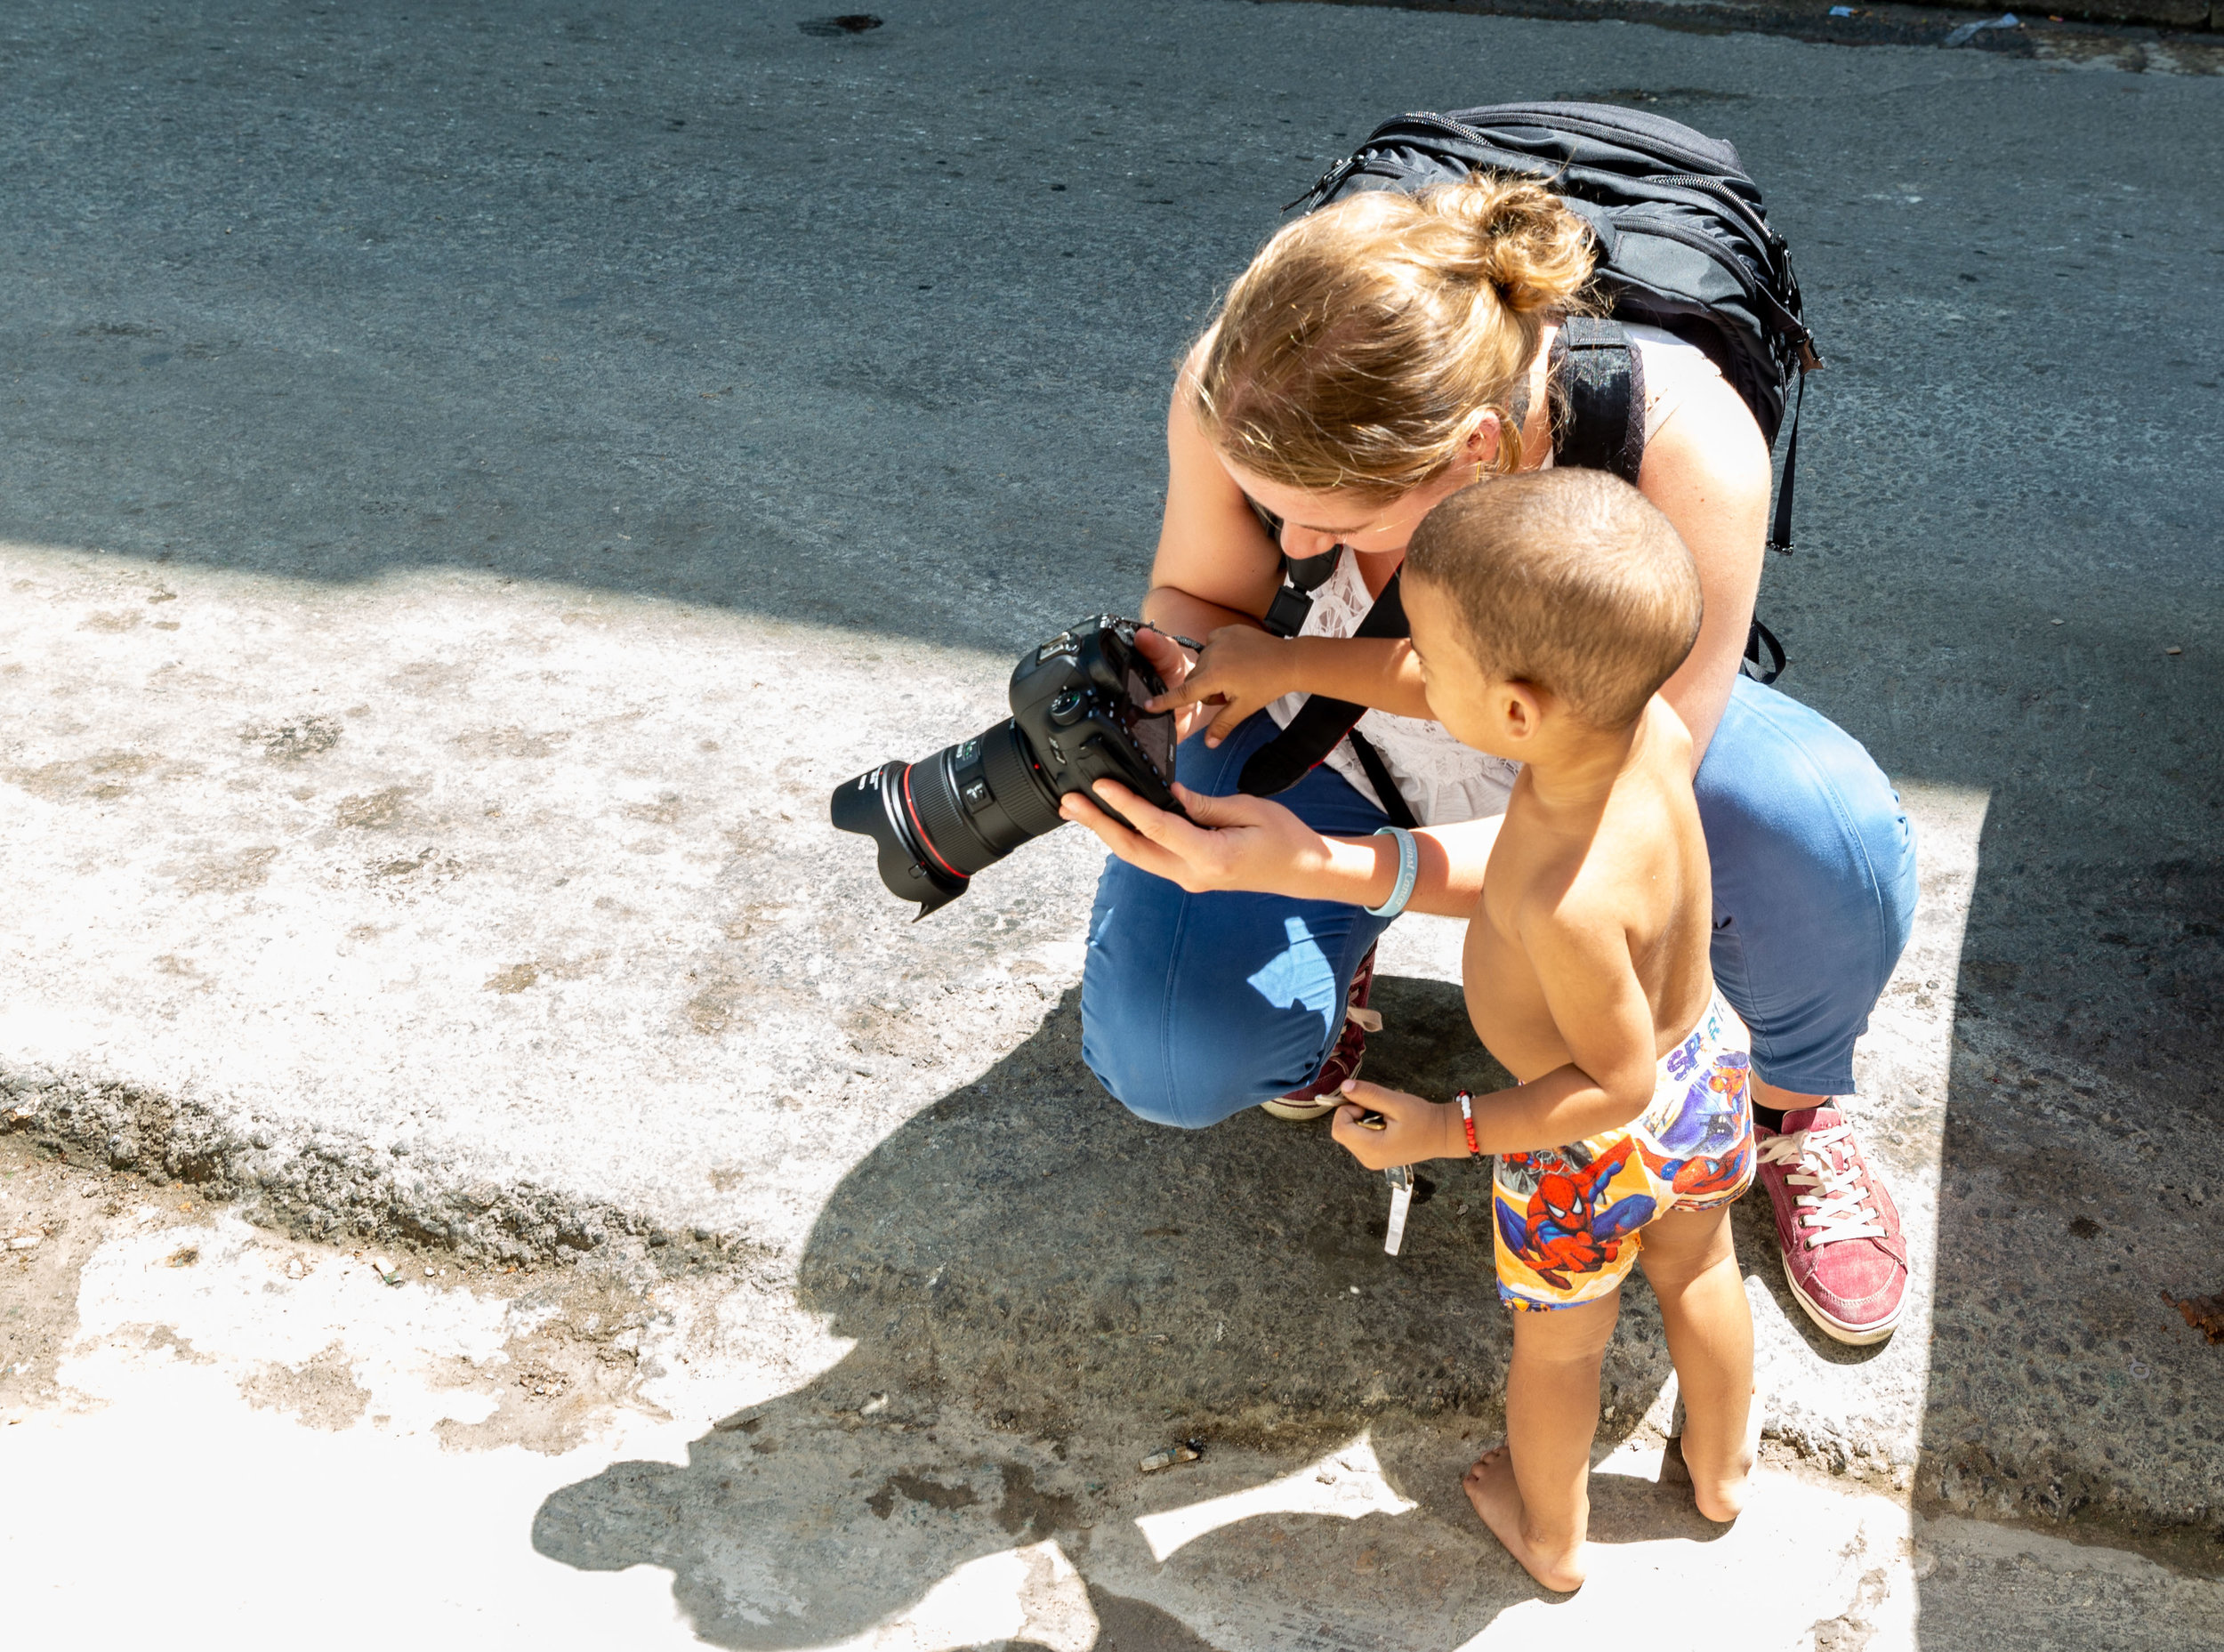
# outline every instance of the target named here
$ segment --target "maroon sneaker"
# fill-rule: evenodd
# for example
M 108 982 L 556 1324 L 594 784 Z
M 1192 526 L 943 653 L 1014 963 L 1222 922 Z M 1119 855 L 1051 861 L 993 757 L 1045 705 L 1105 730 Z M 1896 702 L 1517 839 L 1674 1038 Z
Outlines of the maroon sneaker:
M 1366 1034 L 1382 1028 L 1381 1016 L 1367 1007 L 1377 949 L 1371 947 L 1356 970 L 1347 998 L 1345 1020 L 1337 1041 L 1311 1084 L 1261 1106 L 1276 1117 L 1304 1122 L 1325 1116 L 1341 1104 L 1341 1084 L 1358 1076 L 1364 1055 Z
M 1835 1106 L 1787 1111 L 1781 1133 L 1756 1122 L 1757 1175 L 1769 1195 L 1785 1277 L 1801 1306 L 1825 1334 L 1844 1344 L 1876 1343 L 1891 1334 L 1902 1316 L 1908 1275 L 1907 1253 L 1895 1205 L 1853 1140 L 1851 1128 Z

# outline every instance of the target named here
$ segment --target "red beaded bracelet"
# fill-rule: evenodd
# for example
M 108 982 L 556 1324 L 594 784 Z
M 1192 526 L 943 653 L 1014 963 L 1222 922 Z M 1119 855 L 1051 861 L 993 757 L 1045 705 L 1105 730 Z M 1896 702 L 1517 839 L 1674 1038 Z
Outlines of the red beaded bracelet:
M 1480 1152 L 1472 1110 L 1472 1097 L 1469 1091 L 1463 1089 L 1456 1092 L 1455 1100 L 1461 1110 L 1466 1141 L 1471 1158 L 1479 1159 L 1483 1156 Z

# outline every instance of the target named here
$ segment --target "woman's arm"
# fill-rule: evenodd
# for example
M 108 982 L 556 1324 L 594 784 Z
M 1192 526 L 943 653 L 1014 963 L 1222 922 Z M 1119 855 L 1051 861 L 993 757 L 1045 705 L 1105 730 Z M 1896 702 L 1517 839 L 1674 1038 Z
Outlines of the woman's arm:
M 1120 858 L 1189 890 L 1239 890 L 1368 907 L 1381 906 L 1395 890 L 1398 855 L 1391 837 L 1331 838 L 1316 832 L 1284 805 L 1246 795 L 1207 796 L 1179 786 L 1174 789 L 1189 818 L 1158 810 L 1113 780 L 1096 782 L 1095 794 L 1133 826 L 1124 826 L 1077 793 L 1060 800 L 1063 818 L 1087 826 Z M 1416 831 L 1417 881 L 1406 909 L 1462 918 L 1472 915 L 1502 816 Z
M 1167 420 L 1168 480 L 1160 537 L 1141 616 L 1164 632 L 1202 639 L 1222 626 L 1241 625 L 1261 631 L 1261 620 L 1281 582 L 1279 551 L 1223 466 L 1191 412 L 1194 355 L 1177 378 Z
M 1721 379 L 1708 375 L 1647 443 L 1639 486 L 1676 528 L 1697 564 L 1705 610 L 1701 633 L 1688 658 L 1661 690 L 1691 731 L 1696 769 L 1727 705 L 1746 643 L 1762 569 L 1772 475 L 1768 447 L 1742 399 Z

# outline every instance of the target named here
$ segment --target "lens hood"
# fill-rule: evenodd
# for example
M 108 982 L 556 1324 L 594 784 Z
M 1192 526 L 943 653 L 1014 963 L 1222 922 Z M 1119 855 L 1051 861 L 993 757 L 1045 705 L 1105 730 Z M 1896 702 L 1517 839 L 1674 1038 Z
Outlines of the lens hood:
M 910 809 L 904 794 L 911 765 L 895 760 L 846 782 L 833 794 L 830 810 L 832 825 L 842 831 L 870 837 L 875 844 L 877 868 L 883 885 L 899 898 L 921 902 L 915 923 L 961 896 L 971 880 L 939 864 L 912 824 Z

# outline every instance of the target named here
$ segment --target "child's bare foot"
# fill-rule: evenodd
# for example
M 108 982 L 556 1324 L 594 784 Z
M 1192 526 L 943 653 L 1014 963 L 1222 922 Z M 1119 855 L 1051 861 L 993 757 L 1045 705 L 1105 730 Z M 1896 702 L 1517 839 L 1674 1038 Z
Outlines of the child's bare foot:
M 1735 1457 L 1721 1471 L 1709 1473 L 1690 1472 L 1695 1502 L 1703 1517 L 1724 1524 L 1735 1520 L 1742 1511 L 1749 1492 L 1751 1472 L 1757 1461 L 1763 1419 L 1763 1407 L 1756 1390 L 1749 1403 L 1746 1431 Z
M 1546 1544 L 1525 1531 L 1525 1506 L 1514 1475 L 1510 1447 L 1502 1444 L 1479 1458 L 1463 1477 L 1463 1488 L 1477 1513 L 1506 1549 L 1543 1587 L 1555 1592 L 1572 1592 L 1583 1586 L 1587 1570 L 1587 1543 L 1580 1534 L 1570 1544 Z

